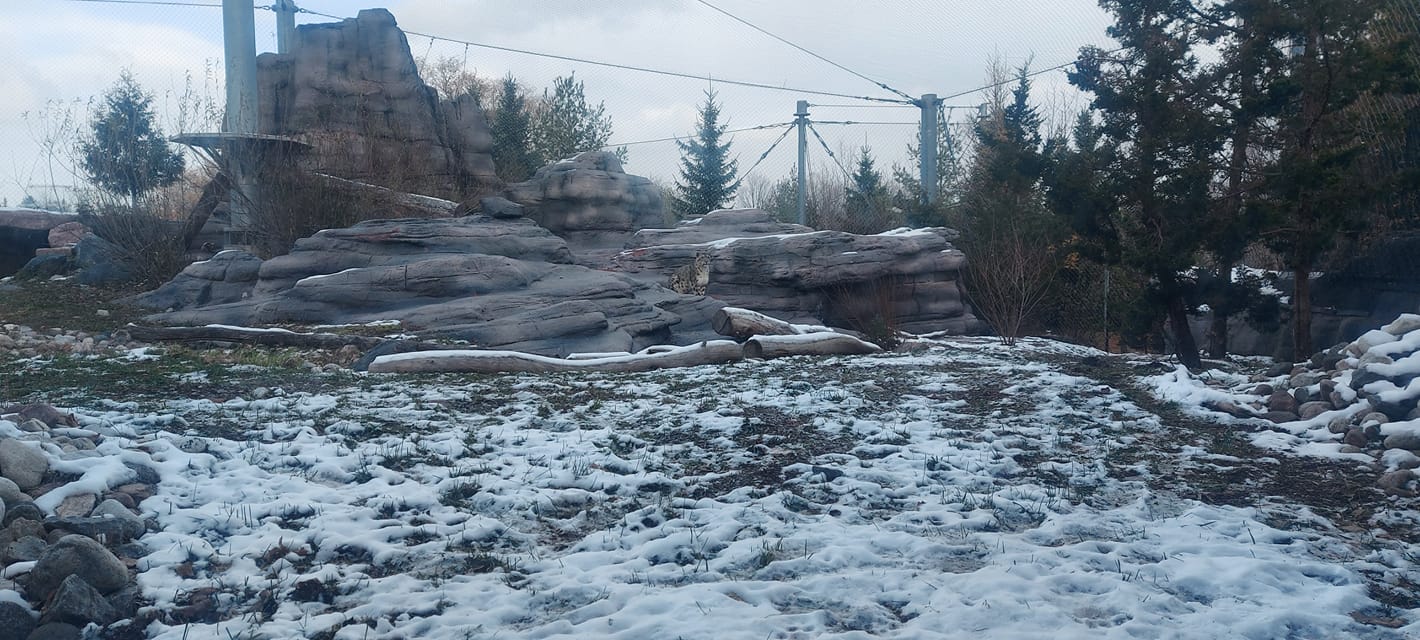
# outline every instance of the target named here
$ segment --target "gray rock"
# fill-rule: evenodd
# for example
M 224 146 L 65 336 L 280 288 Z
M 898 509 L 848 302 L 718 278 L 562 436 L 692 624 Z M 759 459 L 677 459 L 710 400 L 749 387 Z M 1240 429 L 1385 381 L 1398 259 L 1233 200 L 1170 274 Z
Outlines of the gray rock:
M 15 522 L 23 519 L 37 522 L 43 519 L 43 512 L 33 502 L 25 501 L 17 501 L 7 505 L 3 520 L 3 526 L 10 527 Z
M 0 477 L 0 502 L 7 504 L 21 501 L 30 502 L 35 500 L 24 493 L 14 481 L 8 478 Z
M 1367 447 L 1368 440 L 1362 429 L 1353 427 L 1347 432 L 1343 438 L 1343 443 L 1362 448 Z
M 48 457 L 38 448 L 12 438 L 0 440 L 0 475 L 11 480 L 21 489 L 26 491 L 40 485 L 49 467 Z
M 111 499 L 106 499 L 92 510 L 92 517 L 110 518 L 127 521 L 127 531 L 135 531 L 139 533 L 129 537 L 138 537 L 147 528 L 143 519 L 118 501 Z
M 0 554 L 0 558 L 7 564 L 19 562 L 37 561 L 48 545 L 43 539 L 33 536 L 24 536 L 4 547 L 3 554 Z
M 1341 415 L 1343 416 L 1337 416 L 1331 419 L 1328 424 L 1328 432 L 1335 434 L 1344 434 L 1352 425 L 1352 417 Z
M 672 273 L 692 263 L 701 252 L 710 254 L 707 294 L 731 306 L 749 308 L 785 320 L 864 330 L 863 324 L 890 315 L 902 330 L 910 332 L 946 331 L 966 334 L 983 328 L 965 300 L 960 280 L 967 258 L 950 243 L 956 234 L 948 229 L 926 229 L 903 234 L 858 235 L 834 231 L 755 237 L 705 244 L 676 244 L 639 246 L 616 254 L 608 267 L 648 282 L 668 283 Z M 633 241 L 655 242 L 652 233 Z
M 497 196 L 480 198 L 478 211 L 483 214 L 498 219 L 513 219 L 525 217 L 524 206 Z
M 1290 392 L 1298 406 L 1305 404 L 1312 401 L 1311 392 L 1307 387 L 1299 387 L 1291 390 Z
M 289 54 L 262 54 L 258 59 L 259 131 L 299 136 L 314 147 L 304 156 L 306 168 L 395 189 L 456 200 L 497 182 L 491 154 L 493 140 L 482 110 L 472 95 L 443 100 L 419 78 L 409 44 L 392 14 L 383 9 L 361 10 L 356 19 L 302 26 Z
M 1288 382 L 1288 386 L 1295 389 L 1297 388 L 1306 387 L 1319 383 L 1323 379 L 1324 374 L 1317 372 L 1307 372 L 1291 376 Z
M 1284 411 L 1268 411 L 1261 417 L 1274 423 L 1279 423 L 1291 422 L 1299 420 L 1299 416 L 1295 413 Z
M 1271 378 L 1278 377 L 1284 375 L 1289 375 L 1293 367 L 1293 363 L 1285 361 L 1279 361 L 1266 370 L 1265 375 Z
M 161 481 L 161 477 L 157 471 L 149 466 L 132 462 L 124 462 L 125 466 L 134 472 L 134 477 L 130 482 L 147 485 L 158 485 Z
M 0 640 L 26 640 L 37 625 L 35 618 L 27 608 L 16 603 L 6 601 L 0 603 Z
M 23 518 L 16 520 L 0 531 L 0 548 L 27 536 L 41 538 L 46 537 L 46 531 L 38 519 Z
M 1263 383 L 1258 385 L 1252 389 L 1251 394 L 1259 396 L 1271 396 L 1276 390 L 1272 385 Z
M 618 158 L 612 152 L 588 151 L 540 168 L 525 182 L 509 185 L 503 195 L 508 200 L 522 205 L 526 216 L 573 244 L 583 248 L 622 246 L 635 230 L 665 226 L 665 215 L 660 190 L 649 179 L 625 173 Z
M 37 419 L 31 418 L 20 423 L 18 426 L 20 430 L 32 433 L 37 433 L 44 432 L 49 430 L 49 426 L 43 422 Z
M 1370 424 L 1386 424 L 1390 422 L 1390 419 L 1384 413 L 1376 412 L 1370 412 L 1363 415 L 1360 420 L 1359 423 L 1363 425 Z
M 128 571 L 122 562 L 95 540 L 81 535 L 66 535 L 45 551 L 31 571 L 26 593 L 33 600 L 43 600 L 49 597 L 69 575 L 78 576 L 101 593 L 110 593 L 123 587 L 128 581 Z
M 1412 431 L 1408 431 L 1389 435 L 1384 440 L 1384 446 L 1388 449 L 1404 449 L 1414 451 L 1420 451 L 1420 434 Z
M 156 309 L 180 309 L 192 306 L 238 302 L 249 296 L 256 284 L 262 260 L 256 256 L 241 250 L 224 250 L 205 261 L 196 262 L 188 266 L 170 281 L 156 289 L 129 299 L 140 306 Z
M 93 509 L 97 502 L 97 496 L 89 493 L 68 496 L 55 509 L 55 515 L 61 517 L 79 517 L 88 516 Z
M 52 531 L 64 531 L 89 537 L 107 544 L 113 544 L 139 537 L 144 533 L 146 528 L 142 520 L 135 517 L 90 516 L 86 517 L 51 517 L 44 520 L 45 527 Z
M 81 628 L 71 624 L 57 622 L 40 625 L 28 636 L 27 640 L 83 640 L 83 634 Z
M 117 618 L 117 612 L 102 594 L 78 575 L 69 575 L 61 583 L 50 599 L 41 617 L 41 622 L 45 623 L 56 622 L 67 623 L 82 627 L 90 623 L 101 625 L 107 624 Z
M 1285 391 L 1276 391 L 1267 399 L 1267 408 L 1273 412 L 1283 412 L 1295 414 L 1298 409 L 1298 404 L 1292 394 Z
M 1314 401 L 1302 404 L 1298 410 L 1299 416 L 1304 420 L 1313 418 L 1333 409 L 1330 402 Z
M 1416 407 L 1416 403 L 1413 399 L 1400 402 L 1389 402 L 1383 401 L 1376 397 L 1368 398 L 1368 400 L 1374 411 L 1384 414 L 1391 421 L 1397 421 L 1404 420 L 1407 414 Z
M 801 225 L 779 222 L 771 214 L 759 209 L 732 209 L 713 211 L 700 217 L 680 222 L 676 227 L 668 229 L 648 228 L 636 232 L 625 248 L 632 249 L 656 246 L 702 244 L 732 238 L 749 238 L 814 232 L 813 228 Z
M 117 618 L 131 618 L 136 615 L 139 605 L 143 601 L 141 588 L 136 583 L 130 583 L 121 589 L 107 596 L 106 599 L 115 612 Z

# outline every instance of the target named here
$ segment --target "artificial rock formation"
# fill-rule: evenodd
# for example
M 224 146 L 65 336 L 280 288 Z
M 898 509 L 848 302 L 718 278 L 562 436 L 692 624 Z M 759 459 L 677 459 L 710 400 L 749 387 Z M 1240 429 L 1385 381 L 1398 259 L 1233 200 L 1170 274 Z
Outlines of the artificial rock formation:
M 77 221 L 77 215 L 21 208 L 0 208 L 0 277 L 11 275 L 36 256 L 36 252 L 58 245 L 50 245 L 50 231 L 54 228 Z
M 879 331 L 881 322 L 912 333 L 943 331 L 968 334 L 982 328 L 964 300 L 960 275 L 966 257 L 949 243 L 955 232 L 945 229 L 902 231 L 866 236 L 834 231 L 805 232 L 805 228 L 775 222 L 766 212 L 755 210 L 723 210 L 683 223 L 675 229 L 638 231 L 628 249 L 613 257 L 611 268 L 649 282 L 663 282 L 673 272 L 703 252 L 711 255 L 707 294 L 731 306 L 755 310 L 792 322 L 820 323 L 866 331 Z
M 665 225 L 662 199 L 658 188 L 647 178 L 624 173 L 619 159 L 611 152 L 590 151 L 540 168 L 528 181 L 508 186 L 505 194 L 506 200 L 522 205 L 525 215 L 564 239 L 579 251 L 622 247 L 634 231 Z
M 405 329 L 426 337 L 469 341 L 476 347 L 507 349 L 556 356 L 589 351 L 634 351 L 655 344 L 689 343 L 713 337 L 708 319 L 722 304 L 703 297 L 682 295 L 623 275 L 575 266 L 565 242 L 530 221 L 471 216 L 462 218 L 371 221 L 344 229 L 326 230 L 298 242 L 290 254 L 259 263 L 251 255 L 231 250 L 189 268 L 167 285 L 137 298 L 139 304 L 164 311 L 148 318 L 162 324 L 340 324 L 399 319 Z
M 260 132 L 299 139 L 312 147 L 300 160 L 306 169 L 403 191 L 457 200 L 497 183 L 491 156 L 492 138 L 483 112 L 471 95 L 444 101 L 420 79 L 406 38 L 387 9 L 370 9 L 340 23 L 299 25 L 292 54 L 263 53 L 258 59 Z

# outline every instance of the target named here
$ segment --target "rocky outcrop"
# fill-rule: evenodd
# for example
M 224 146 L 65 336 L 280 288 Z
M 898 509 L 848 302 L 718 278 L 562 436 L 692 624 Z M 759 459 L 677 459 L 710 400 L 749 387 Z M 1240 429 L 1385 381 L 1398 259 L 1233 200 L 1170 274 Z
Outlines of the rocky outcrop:
M 51 248 L 50 231 L 58 226 L 77 222 L 77 216 L 73 214 L 18 208 L 0 208 L 0 277 L 12 275 L 37 255 L 35 251 Z
M 592 151 L 542 167 L 527 181 L 508 186 L 504 195 L 507 200 L 522 205 L 525 215 L 569 242 L 577 251 L 622 247 L 636 230 L 664 226 L 664 209 L 659 189 L 647 178 L 624 173 L 619 159 L 613 153 Z
M 801 227 L 776 223 L 762 210 L 717 211 L 672 230 L 649 230 L 636 233 L 630 248 L 613 257 L 612 268 L 648 282 L 663 282 L 677 269 L 692 262 L 700 252 L 711 255 L 707 294 L 729 305 L 755 310 L 792 322 L 822 323 L 861 330 L 874 330 L 879 322 L 913 333 L 940 331 L 963 333 L 979 331 L 982 327 L 963 298 L 959 277 L 966 257 L 949 243 L 955 232 L 944 229 L 905 231 L 863 236 L 833 231 L 803 232 Z
M 387 9 L 370 9 L 342 22 L 299 25 L 292 54 L 263 54 L 258 58 L 260 132 L 293 137 L 311 145 L 312 152 L 302 157 L 306 169 L 410 192 L 457 200 L 497 184 L 491 157 L 492 140 L 484 114 L 472 96 L 443 101 L 420 79 L 406 38 Z
M 650 345 L 693 342 L 713 336 L 708 319 L 723 304 L 700 296 L 684 296 L 627 276 L 574 265 L 565 241 L 529 221 L 473 216 L 463 218 L 372 221 L 344 229 L 326 230 L 298 242 L 291 253 L 259 264 L 252 279 L 254 257 L 231 251 L 192 267 L 164 287 L 135 299 L 139 304 L 169 311 L 149 317 L 162 324 L 340 324 L 395 320 L 421 336 L 470 341 L 477 347 L 510 349 L 559 356 L 581 351 L 635 351 Z

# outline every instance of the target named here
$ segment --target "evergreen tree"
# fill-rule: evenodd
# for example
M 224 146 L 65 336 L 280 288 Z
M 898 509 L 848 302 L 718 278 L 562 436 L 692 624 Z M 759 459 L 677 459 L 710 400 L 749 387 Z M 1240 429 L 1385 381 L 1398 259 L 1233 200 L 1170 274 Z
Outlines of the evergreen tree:
M 544 90 L 541 103 L 532 118 L 529 139 L 530 153 L 535 165 L 540 166 L 570 157 L 580 152 L 600 149 L 606 144 L 612 132 L 611 118 L 606 115 L 604 102 L 593 106 L 587 102 L 583 83 L 576 81 L 574 75 L 555 78 L 551 94 Z
M 1016 85 L 1008 99 L 1000 90 L 991 99 L 989 116 L 977 123 L 974 160 L 963 190 L 960 221 L 962 249 L 973 259 L 968 274 L 968 290 L 978 310 L 1006 344 L 1011 344 L 1021 334 L 1037 306 L 1045 297 L 1059 269 L 1060 227 L 1046 208 L 1042 184 L 1044 161 L 1041 148 L 1040 117 L 1029 101 L 1030 83 L 1026 66 L 1016 70 Z M 994 75 L 1005 76 L 1005 71 L 993 65 Z
M 1270 217 L 1265 237 L 1269 246 L 1280 255 L 1295 277 L 1292 299 L 1293 357 L 1304 358 L 1312 352 L 1310 275 L 1341 239 L 1358 236 L 1373 224 L 1371 205 L 1382 193 L 1385 183 L 1365 174 L 1363 162 L 1369 144 L 1380 141 L 1374 124 L 1357 111 L 1365 101 L 1392 91 L 1414 91 L 1416 73 L 1403 43 L 1387 43 L 1376 37 L 1377 24 L 1387 4 L 1386 0 L 1294 0 L 1277 3 L 1276 19 L 1289 53 L 1282 73 L 1269 89 L 1287 98 L 1275 126 L 1261 142 L 1276 160 L 1267 169 L 1265 196 L 1257 201 Z
M 81 165 L 95 185 L 106 192 L 127 199 L 129 206 L 136 206 L 140 197 L 152 189 L 173 183 L 181 176 L 184 169 L 183 157 L 171 150 L 161 130 L 157 127 L 152 109 L 152 96 L 142 89 L 126 69 L 118 81 L 102 97 L 100 106 L 91 123 L 91 136 L 80 144 Z
M 530 148 L 531 117 L 526 100 L 516 80 L 509 74 L 502 81 L 490 128 L 493 140 L 492 154 L 499 178 L 508 183 L 518 182 L 528 179 L 538 167 Z
M 1204 71 L 1212 88 L 1210 100 L 1227 140 L 1215 162 L 1217 187 L 1207 214 L 1204 247 L 1213 255 L 1213 276 L 1203 279 L 1202 293 L 1214 316 L 1208 334 L 1208 351 L 1213 358 L 1226 357 L 1230 317 L 1249 308 L 1253 289 L 1235 279 L 1234 272 L 1249 245 L 1257 238 L 1262 222 L 1261 207 L 1252 206 L 1251 194 L 1259 182 L 1257 132 L 1278 117 L 1279 100 L 1267 88 L 1281 66 L 1282 48 L 1269 33 L 1276 24 L 1274 3 L 1255 0 L 1230 0 L 1210 6 L 1196 15 L 1206 42 L 1221 49 L 1219 59 Z
M 676 184 L 676 209 L 686 216 L 697 216 L 721 208 L 733 199 L 737 186 L 735 179 L 738 162 L 729 158 L 729 141 L 721 141 L 728 124 L 720 123 L 720 105 L 715 102 L 715 92 L 706 91 L 706 99 L 699 112 L 695 138 L 677 143 L 682 152 L 680 176 Z
M 1083 48 L 1070 82 L 1093 95 L 1092 105 L 1101 116 L 1101 132 L 1114 152 L 1105 171 L 1111 193 L 1117 203 L 1121 256 L 1123 262 L 1151 276 L 1152 294 L 1160 301 L 1171 330 L 1177 356 L 1189 368 L 1201 368 L 1201 359 L 1189 325 L 1191 283 L 1183 274 L 1193 267 L 1202 241 L 1203 215 L 1209 203 L 1212 157 L 1220 144 L 1217 130 L 1198 101 L 1205 88 L 1194 49 L 1200 37 L 1190 22 L 1194 8 L 1188 0 L 1101 0 L 1100 5 L 1113 13 L 1116 21 L 1107 31 L 1123 48 L 1109 53 L 1096 47 Z
M 850 188 L 845 196 L 850 213 L 856 213 L 860 215 L 877 214 L 886 207 L 889 194 L 881 173 L 877 170 L 869 148 L 865 146 L 861 148 L 856 168 L 853 173 Z

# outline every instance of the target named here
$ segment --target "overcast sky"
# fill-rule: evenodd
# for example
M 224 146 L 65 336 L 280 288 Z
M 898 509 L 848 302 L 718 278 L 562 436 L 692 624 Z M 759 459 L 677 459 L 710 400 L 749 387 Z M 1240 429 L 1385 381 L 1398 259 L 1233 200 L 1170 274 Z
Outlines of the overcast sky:
M 124 5 L 62 0 L 0 2 L 0 191 L 12 206 L 27 192 L 43 197 L 51 166 L 40 142 L 59 120 L 41 116 L 49 102 L 83 101 L 104 91 L 126 67 L 156 96 L 165 131 L 207 128 L 180 107 L 189 77 L 195 97 L 221 103 L 221 12 L 220 8 Z M 984 85 L 986 61 L 995 54 L 1014 66 L 1033 56 L 1035 69 L 1069 62 L 1082 44 L 1107 44 L 1108 16 L 1091 0 L 782 0 L 709 0 L 712 4 L 848 68 L 914 96 L 926 93 L 952 95 Z M 464 40 L 720 78 L 856 95 L 895 97 L 878 87 L 753 30 L 693 0 L 400 0 L 384 3 L 406 30 Z M 694 128 L 697 105 L 711 83 L 596 67 L 408 36 L 415 57 L 455 56 L 481 75 L 494 78 L 510 73 L 537 89 L 574 70 L 592 101 L 604 101 L 615 126 L 614 141 L 635 141 L 688 134 Z M 790 121 L 798 99 L 825 105 L 863 104 L 853 100 L 716 84 L 725 117 L 734 128 Z M 831 148 L 847 152 L 867 144 L 884 167 L 903 160 L 904 147 L 916 137 L 914 125 L 820 126 Z M 632 146 L 628 171 L 670 181 L 678 155 L 673 142 Z M 915 123 L 912 108 L 824 106 L 811 109 L 813 119 Z M 780 130 L 737 133 L 732 146 L 744 170 L 779 136 Z M 1035 95 L 1083 108 L 1083 99 L 1069 91 L 1062 72 L 1039 76 Z M 792 136 L 755 173 L 769 179 L 785 175 L 793 164 Z M 333 0 L 298 0 L 300 7 L 350 17 L 366 4 Z M 257 50 L 275 49 L 274 18 L 270 12 L 257 10 Z M 837 170 L 814 141 L 809 154 L 814 167 Z M 56 184 L 74 183 L 62 158 L 53 165 Z M 949 100 L 950 105 L 974 105 L 983 99 L 978 93 Z M 329 21 L 303 13 L 298 23 Z M 967 118 L 964 109 L 952 115 L 959 122 Z

